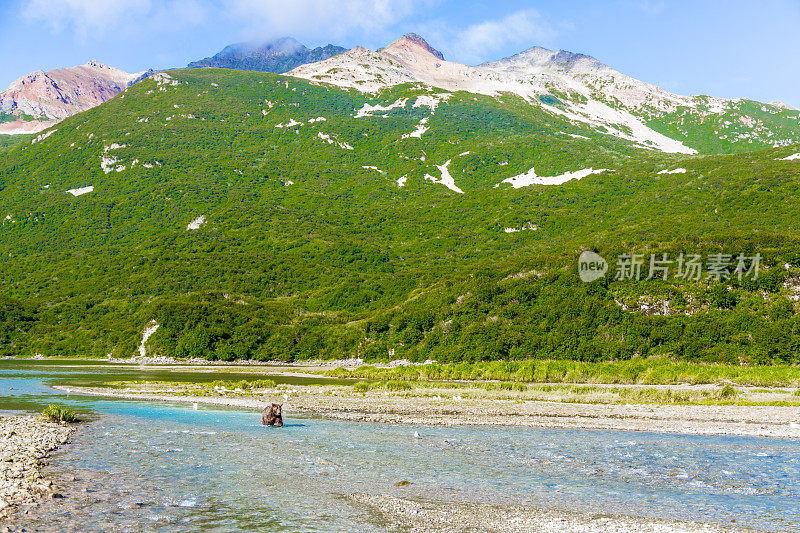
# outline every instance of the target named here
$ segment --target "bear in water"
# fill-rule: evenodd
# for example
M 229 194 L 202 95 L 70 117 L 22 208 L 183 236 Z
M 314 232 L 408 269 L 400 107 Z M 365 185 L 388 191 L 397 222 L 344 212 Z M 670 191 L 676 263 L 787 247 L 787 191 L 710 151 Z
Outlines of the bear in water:
M 274 403 L 269 406 L 265 408 L 262 413 L 262 425 L 274 425 L 277 427 L 283 427 L 282 416 L 282 404 L 276 404 Z

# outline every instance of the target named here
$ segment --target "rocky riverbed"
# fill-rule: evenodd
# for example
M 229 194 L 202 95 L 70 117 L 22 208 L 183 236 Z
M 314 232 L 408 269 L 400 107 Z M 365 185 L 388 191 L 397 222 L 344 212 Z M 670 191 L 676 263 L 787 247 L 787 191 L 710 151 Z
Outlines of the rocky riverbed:
M 48 421 L 39 416 L 10 416 L 0 418 L 0 520 L 8 520 L 16 508 L 28 504 L 32 504 L 44 498 L 59 497 L 53 482 L 43 477 L 41 470 L 46 463 L 50 452 L 67 442 L 75 427 Z
M 741 530 L 710 525 L 648 520 L 633 518 L 583 514 L 523 507 L 417 501 L 380 495 L 353 494 L 348 497 L 353 501 L 368 506 L 392 528 L 411 533 L 456 533 L 476 531 L 490 531 L 500 533 L 512 533 L 522 531 L 549 533 L 573 532 L 590 533 L 620 533 L 624 532 L 653 533 L 734 533 Z

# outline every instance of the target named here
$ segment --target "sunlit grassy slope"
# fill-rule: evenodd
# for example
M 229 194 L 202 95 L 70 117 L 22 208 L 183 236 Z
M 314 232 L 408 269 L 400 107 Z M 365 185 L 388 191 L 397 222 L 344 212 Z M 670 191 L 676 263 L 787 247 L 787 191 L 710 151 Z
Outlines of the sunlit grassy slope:
M 622 359 L 660 354 L 682 359 L 736 362 L 794 361 L 797 355 L 794 279 L 800 269 L 797 244 L 800 161 L 779 160 L 800 151 L 798 146 L 726 155 L 675 156 L 651 151 L 549 114 L 511 95 L 494 98 L 457 92 L 434 108 L 414 105 L 420 96 L 438 93 L 423 87 L 400 86 L 379 95 L 362 95 L 272 74 L 205 69 L 172 72 L 139 83 L 102 106 L 63 121 L 37 142 L 26 141 L 0 155 L 0 348 L 5 354 L 134 355 L 146 325 L 154 320 L 161 326 L 148 342 L 148 353 L 183 357 L 283 359 L 350 356 L 450 361 L 521 358 Z M 756 282 L 580 282 L 576 272 L 577 255 L 585 248 L 594 248 L 612 262 L 621 252 L 764 254 L 767 268 Z M 554 186 L 534 185 L 517 189 L 502 181 L 534 169 L 542 177 L 589 168 L 610 170 Z M 399 101 L 402 105 L 358 117 L 365 104 L 388 106 Z M 667 316 L 654 315 L 646 303 L 668 303 Z M 441 183 L 444 166 L 461 194 Z M 430 128 L 419 137 L 405 137 L 423 124 Z M 78 196 L 66 192 L 92 186 L 94 190 Z M 198 230 L 186 227 L 202 216 Z M 659 174 L 682 167 L 686 173 Z

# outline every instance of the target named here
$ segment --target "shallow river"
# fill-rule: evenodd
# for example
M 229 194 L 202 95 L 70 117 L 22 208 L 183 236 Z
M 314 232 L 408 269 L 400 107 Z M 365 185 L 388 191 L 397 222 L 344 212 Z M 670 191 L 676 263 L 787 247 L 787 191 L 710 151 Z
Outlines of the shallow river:
M 260 413 L 180 404 L 109 400 L 65 394 L 50 387 L 54 384 L 89 384 L 124 379 L 165 379 L 166 371 L 145 372 L 129 366 L 50 365 L 0 361 L 0 415 L 35 409 L 55 400 L 92 414 L 90 423 L 82 424 L 70 444 L 54 455 L 51 472 L 66 498 L 46 504 L 47 519 L 30 519 L 22 525 L 39 530 L 90 531 L 198 531 L 384 531 L 380 522 L 368 510 L 346 499 L 347 493 L 366 492 L 429 500 L 511 504 L 619 515 L 697 521 L 769 530 L 800 531 L 800 440 L 731 437 L 685 436 L 655 433 L 538 428 L 399 426 L 329 420 L 286 413 L 284 429 L 260 427 Z M 219 379 L 219 375 L 181 373 L 181 379 Z M 413 484 L 396 488 L 395 482 L 408 480 Z

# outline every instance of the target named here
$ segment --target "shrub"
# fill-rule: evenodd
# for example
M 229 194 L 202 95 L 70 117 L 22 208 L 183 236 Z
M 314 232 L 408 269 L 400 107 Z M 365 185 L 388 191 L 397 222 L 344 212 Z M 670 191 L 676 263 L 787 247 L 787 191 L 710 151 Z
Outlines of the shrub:
M 261 379 L 250 382 L 250 388 L 255 389 L 273 388 L 276 386 L 276 382 L 271 379 Z
M 262 379 L 253 381 L 241 380 L 236 382 L 232 381 L 216 380 L 210 383 L 210 387 L 223 387 L 227 390 L 234 390 L 238 389 L 245 390 L 272 388 L 276 387 L 276 381 L 269 379 Z
M 70 423 L 78 421 L 77 413 L 70 408 L 61 404 L 50 404 L 43 410 L 42 415 L 52 421 L 57 422 L 65 422 Z
M 411 384 L 406 381 L 389 381 L 385 383 L 385 388 L 390 391 L 398 391 L 411 390 Z
M 368 382 L 360 381 L 362 382 L 358 382 L 353 385 L 353 390 L 356 392 L 365 393 L 369 390 L 370 386 Z

